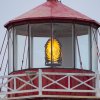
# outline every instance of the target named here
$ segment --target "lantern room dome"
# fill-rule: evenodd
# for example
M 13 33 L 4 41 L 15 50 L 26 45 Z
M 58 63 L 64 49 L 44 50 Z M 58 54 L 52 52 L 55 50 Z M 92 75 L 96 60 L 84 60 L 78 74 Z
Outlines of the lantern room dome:
M 59 1 L 57 0 L 46 0 L 48 1 L 39 6 L 21 15 L 5 24 L 6 29 L 7 28 L 13 25 L 24 24 L 24 23 L 28 23 L 32 22 L 30 23 L 49 22 L 53 21 L 56 22 L 71 22 L 82 23 L 92 25 L 96 25 L 98 28 L 100 25 L 100 24 L 94 20 L 85 15 L 84 15 L 79 12 L 74 10 L 67 6 L 66 6 Z

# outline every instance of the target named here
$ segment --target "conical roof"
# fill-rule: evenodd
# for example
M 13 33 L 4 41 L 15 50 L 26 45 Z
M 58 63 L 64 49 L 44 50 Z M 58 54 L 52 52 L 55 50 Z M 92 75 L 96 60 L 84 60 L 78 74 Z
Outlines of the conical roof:
M 26 23 L 31 22 L 48 22 L 52 20 L 54 21 L 61 22 L 69 22 L 73 21 L 74 22 L 90 24 L 90 25 L 93 24 L 97 25 L 99 28 L 100 24 L 99 23 L 92 19 L 88 17 L 87 16 L 80 13 L 74 10 L 67 6 L 66 6 L 57 0 L 46 0 L 48 1 L 43 4 L 25 13 L 10 21 L 4 26 L 6 27 L 10 27 L 8 26 L 14 25 Z

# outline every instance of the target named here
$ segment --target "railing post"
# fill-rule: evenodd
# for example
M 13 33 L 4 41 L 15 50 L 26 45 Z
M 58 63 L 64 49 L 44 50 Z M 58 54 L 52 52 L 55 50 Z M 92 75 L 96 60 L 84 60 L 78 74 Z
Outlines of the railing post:
M 68 87 L 69 91 L 71 87 L 70 84 L 70 77 L 72 76 L 68 75 Z
M 99 82 L 99 71 L 97 71 L 96 74 L 96 97 L 100 97 L 100 93 Z
M 39 69 L 39 74 L 38 72 L 39 78 L 38 77 L 39 81 L 38 79 L 39 84 L 39 95 L 42 95 L 42 69 Z
M 16 89 L 16 77 L 14 77 L 14 92 Z

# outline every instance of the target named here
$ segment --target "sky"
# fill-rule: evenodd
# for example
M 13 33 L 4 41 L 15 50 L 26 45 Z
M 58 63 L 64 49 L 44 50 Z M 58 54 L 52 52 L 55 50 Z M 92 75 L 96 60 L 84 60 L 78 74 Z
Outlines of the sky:
M 0 47 L 5 33 L 5 31 L 4 24 L 8 22 L 10 20 L 16 17 L 29 10 L 47 1 L 45 0 L 0 0 Z M 100 0 L 61 0 L 63 4 L 64 4 L 78 11 L 79 11 L 84 14 L 98 21 L 99 23 L 100 21 L 100 15 L 99 11 L 100 7 Z
M 0 36 L 1 34 L 0 41 L 1 41 L 4 34 L 5 32 L 5 31 L 4 27 L 3 27 L 5 23 L 14 18 L 31 9 L 45 2 L 47 0 L 0 0 Z M 78 11 L 79 11 L 84 14 L 98 21 L 99 23 L 100 21 L 100 15 L 99 11 L 100 7 L 100 0 L 61 0 L 63 4 L 64 4 Z M 1 42 L 0 43 L 1 45 Z
M 0 0 L 0 49 L 2 44 L 2 43 L 6 30 L 4 27 L 4 23 L 5 24 L 10 20 L 22 14 L 23 13 L 24 13 L 29 10 L 36 7 L 37 6 L 47 1 L 45 0 Z M 62 3 L 82 13 L 88 16 L 93 19 L 94 19 L 99 22 L 100 22 L 100 0 L 61 0 Z
M 4 34 L 5 36 L 6 29 L 4 28 L 4 24 L 5 24 L 10 20 L 11 20 L 20 15 L 33 8 L 34 8 L 39 5 L 47 1 L 45 0 L 0 0 L 0 48 L 3 40 Z M 61 0 L 62 3 L 82 13 L 99 22 L 100 22 L 100 11 L 99 13 L 100 5 L 100 0 Z
M 5 31 L 4 24 L 8 22 L 10 20 L 16 17 L 29 10 L 45 2 L 47 0 L 0 0 L 0 47 L 5 33 Z M 100 0 L 61 0 L 63 4 L 64 4 L 76 10 L 81 12 L 81 13 L 85 14 L 90 17 L 98 21 L 99 23 L 100 21 L 100 15 L 99 11 L 100 7 Z

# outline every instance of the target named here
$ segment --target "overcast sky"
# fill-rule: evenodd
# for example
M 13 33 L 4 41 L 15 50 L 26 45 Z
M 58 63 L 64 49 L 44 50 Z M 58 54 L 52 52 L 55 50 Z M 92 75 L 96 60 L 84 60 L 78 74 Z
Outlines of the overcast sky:
M 4 35 L 5 31 L 4 27 L 3 27 L 5 23 L 14 18 L 27 11 L 47 1 L 45 0 L 0 0 L 0 45 L 1 47 L 1 42 L 3 38 L 2 38 Z M 81 12 L 81 13 L 85 14 L 90 17 L 98 21 L 99 23 L 100 21 L 100 10 L 99 12 L 100 6 L 100 0 L 61 0 L 62 2 L 63 3 L 68 6 L 72 8 Z
M 0 0 L 0 44 L 1 46 L 1 42 L 5 33 L 5 31 L 4 27 L 3 27 L 5 23 L 14 18 L 27 11 L 47 1 L 45 0 Z M 81 12 L 81 13 L 85 14 L 90 17 L 98 21 L 99 23 L 100 21 L 100 10 L 99 12 L 100 6 L 100 0 L 61 0 L 63 4 L 64 4 L 76 10 Z
M 45 0 L 0 0 L 0 48 L 1 46 L 5 32 L 6 31 L 4 27 L 4 24 L 8 22 L 10 20 L 22 14 L 23 13 L 24 13 L 29 10 L 36 7 L 37 6 L 47 1 Z M 100 0 L 61 0 L 63 4 L 64 4 L 84 14 L 99 22 L 100 22 Z
M 27 11 L 45 2 L 47 0 L 0 0 L 0 34 L 5 34 L 3 33 L 2 33 L 4 29 L 3 26 L 5 23 L 14 18 Z M 81 12 L 81 13 L 85 14 L 90 17 L 100 22 L 100 0 L 61 0 L 63 4 L 64 4 L 72 8 Z
M 8 22 L 10 20 L 16 17 L 29 10 L 36 7 L 37 6 L 47 1 L 45 0 L 0 0 L 0 48 L 1 50 L 1 45 L 3 40 L 4 34 L 5 36 L 6 29 L 4 28 L 4 24 Z M 61 0 L 63 4 L 64 4 L 84 14 L 99 22 L 100 22 L 100 0 Z M 1 59 L 1 56 L 0 58 Z M 1 60 L 0 61 L 1 63 Z M 3 75 L 3 72 L 2 73 Z

